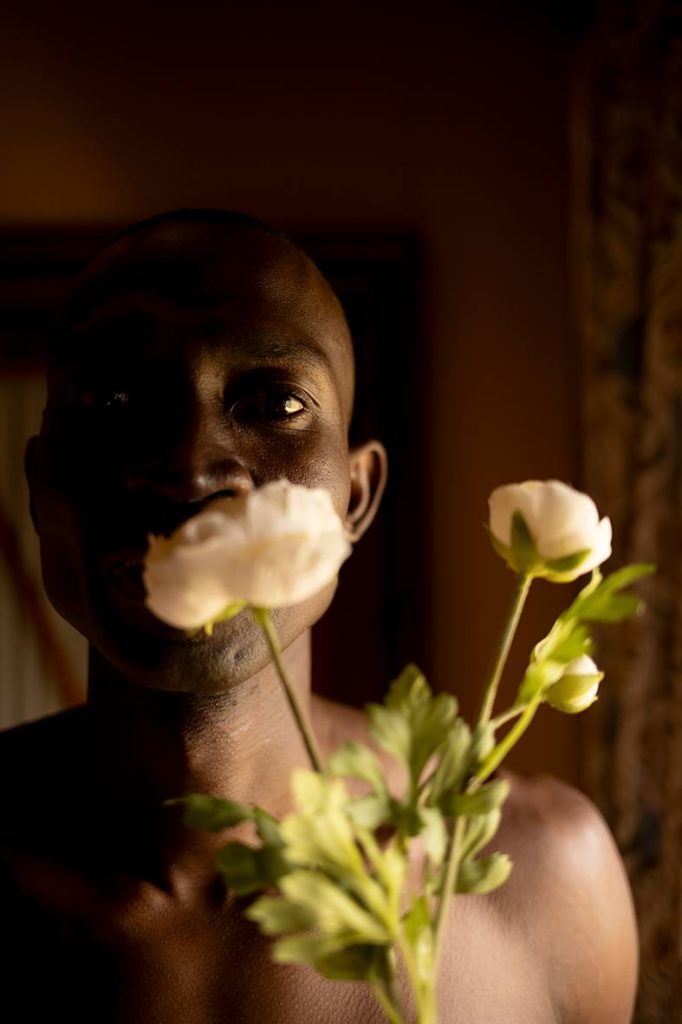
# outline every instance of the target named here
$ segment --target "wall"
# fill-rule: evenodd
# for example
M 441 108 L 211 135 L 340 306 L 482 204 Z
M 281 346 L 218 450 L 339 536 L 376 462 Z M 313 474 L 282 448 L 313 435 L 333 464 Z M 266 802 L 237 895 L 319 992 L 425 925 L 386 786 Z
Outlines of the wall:
M 0 223 L 33 226 L 129 221 L 159 210 L 184 205 L 227 205 L 300 230 L 397 228 L 418 235 L 424 255 L 422 351 L 430 387 L 404 413 L 427 423 L 428 493 L 414 493 L 432 509 L 432 536 L 415 539 L 433 561 L 431 663 L 434 680 L 461 693 L 467 714 L 477 709 L 475 694 L 511 592 L 511 577 L 489 551 L 484 531 L 487 494 L 497 484 L 535 476 L 564 478 L 578 484 L 577 358 L 572 337 L 568 263 L 569 169 L 567 129 L 567 84 L 571 37 L 565 26 L 551 22 L 544 5 L 517 6 L 514 20 L 494 4 L 484 16 L 471 5 L 423 3 L 418 10 L 389 3 L 225 3 L 202 1 L 110 6 L 19 8 L 4 18 L 0 58 Z M 542 710 L 534 735 L 514 761 L 520 769 L 541 768 L 575 780 L 580 723 Z M 532 597 L 525 643 L 536 639 L 561 606 L 559 591 L 540 583 Z

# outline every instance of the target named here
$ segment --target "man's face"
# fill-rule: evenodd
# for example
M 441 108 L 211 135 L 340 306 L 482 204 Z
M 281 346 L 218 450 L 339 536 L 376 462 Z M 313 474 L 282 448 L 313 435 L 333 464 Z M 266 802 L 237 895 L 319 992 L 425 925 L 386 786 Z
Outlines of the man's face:
M 48 402 L 30 473 L 46 588 L 53 604 L 116 668 L 142 684 L 215 693 L 254 674 L 269 660 L 263 640 L 248 612 L 217 626 L 212 637 L 188 638 L 157 620 L 145 607 L 140 571 L 149 533 L 168 533 L 215 496 L 238 495 L 283 476 L 296 483 L 328 489 L 339 515 L 347 514 L 350 488 L 347 430 L 352 387 L 352 364 L 345 323 L 323 279 L 301 253 L 283 240 L 255 229 L 175 223 L 123 238 L 100 257 L 86 276 L 67 338 L 51 375 Z M 305 604 L 276 612 L 275 621 L 284 647 L 321 616 L 333 596 L 334 584 Z

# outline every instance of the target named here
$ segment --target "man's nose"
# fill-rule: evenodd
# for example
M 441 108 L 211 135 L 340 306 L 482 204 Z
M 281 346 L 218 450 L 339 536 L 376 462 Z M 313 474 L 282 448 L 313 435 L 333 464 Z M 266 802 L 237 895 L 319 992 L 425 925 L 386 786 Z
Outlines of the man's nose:
M 173 444 L 132 466 L 126 476 L 126 487 L 130 492 L 151 491 L 157 496 L 181 503 L 202 501 L 219 496 L 238 497 L 250 493 L 255 486 L 251 471 L 240 456 L 230 432 L 223 428 L 219 430 L 205 423 L 194 421 Z

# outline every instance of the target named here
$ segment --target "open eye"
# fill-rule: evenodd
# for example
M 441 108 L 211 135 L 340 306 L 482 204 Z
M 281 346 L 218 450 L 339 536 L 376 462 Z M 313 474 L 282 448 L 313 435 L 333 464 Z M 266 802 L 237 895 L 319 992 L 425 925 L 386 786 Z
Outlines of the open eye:
M 263 388 L 243 396 L 234 403 L 231 411 L 247 417 L 258 418 L 276 421 L 294 420 L 307 411 L 308 406 L 304 398 L 289 389 L 281 388 Z

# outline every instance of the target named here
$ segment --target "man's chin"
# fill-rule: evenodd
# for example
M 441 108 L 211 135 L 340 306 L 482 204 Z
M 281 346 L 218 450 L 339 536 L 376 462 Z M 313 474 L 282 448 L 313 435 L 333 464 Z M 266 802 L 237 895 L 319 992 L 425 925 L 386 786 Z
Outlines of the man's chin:
M 98 596 L 97 612 L 84 632 L 90 643 L 115 670 L 131 681 L 151 689 L 204 694 L 225 693 L 256 675 L 273 660 L 262 630 L 247 607 L 228 621 L 216 622 L 210 635 L 204 630 L 184 633 L 159 621 L 142 603 L 131 602 L 125 595 L 110 590 Z M 331 602 L 335 589 L 335 583 L 303 604 L 272 610 L 271 615 L 282 651 L 286 651 L 293 642 L 322 616 Z

